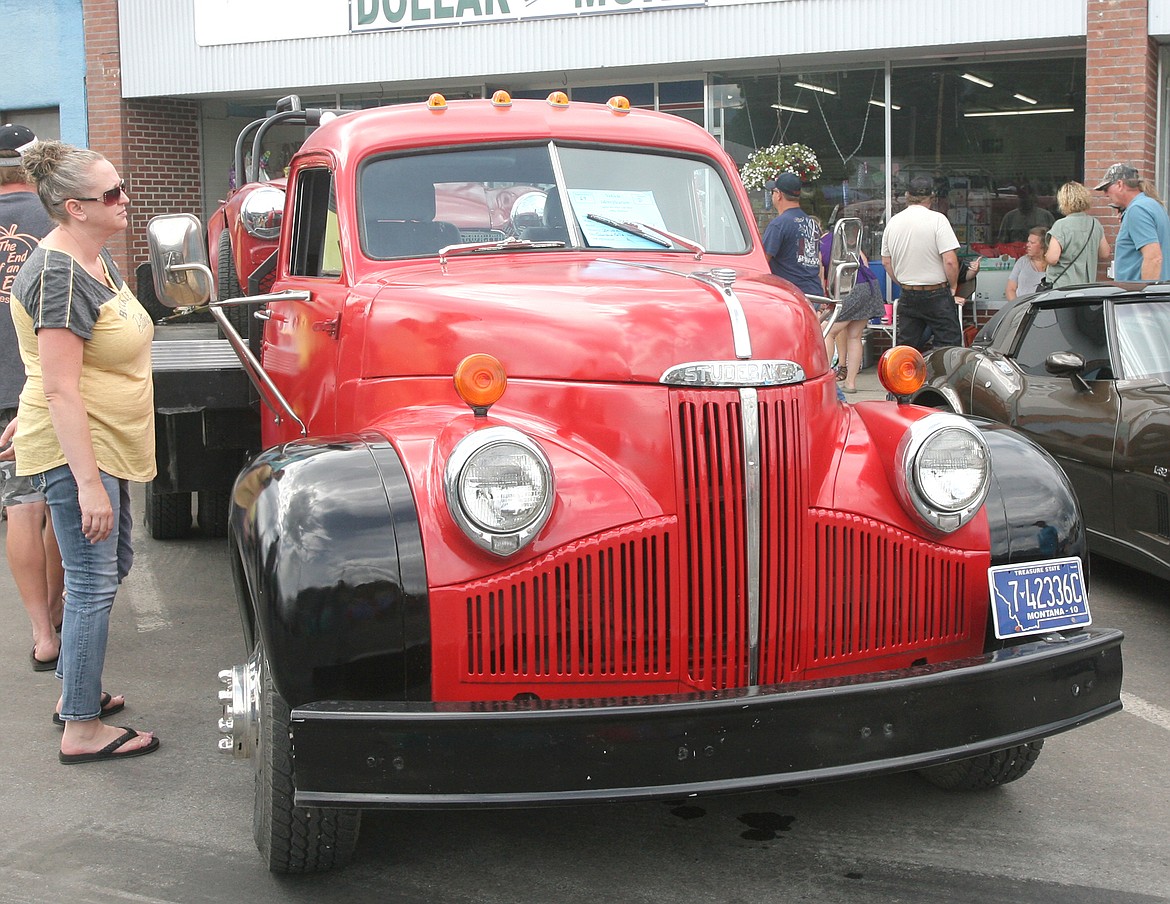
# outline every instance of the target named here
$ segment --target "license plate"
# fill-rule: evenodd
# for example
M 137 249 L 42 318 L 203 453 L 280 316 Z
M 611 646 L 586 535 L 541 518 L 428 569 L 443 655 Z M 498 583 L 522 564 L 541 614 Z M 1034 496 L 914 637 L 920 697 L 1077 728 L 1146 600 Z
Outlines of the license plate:
M 1090 625 L 1092 621 L 1079 557 L 1065 558 L 991 567 L 988 572 L 996 637 L 1001 639 L 1048 632 Z

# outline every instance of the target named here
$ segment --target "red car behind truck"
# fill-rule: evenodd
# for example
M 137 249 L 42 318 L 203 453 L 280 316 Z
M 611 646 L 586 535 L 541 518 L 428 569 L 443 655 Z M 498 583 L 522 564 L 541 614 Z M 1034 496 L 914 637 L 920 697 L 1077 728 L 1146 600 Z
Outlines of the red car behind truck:
M 770 275 L 745 190 L 731 160 L 707 132 L 680 118 L 610 105 L 576 104 L 555 93 L 546 101 L 443 101 L 355 112 L 290 111 L 275 115 L 314 127 L 290 162 L 286 184 L 247 184 L 230 199 L 212 229 L 221 297 L 211 308 L 258 396 L 259 432 L 231 493 L 228 535 L 248 659 L 225 673 L 222 749 L 256 759 L 255 839 L 271 870 L 312 871 L 343 864 L 354 850 L 362 808 L 516 806 L 732 791 L 917 769 L 943 787 L 987 788 L 1024 775 L 1047 737 L 1120 709 L 1121 634 L 1090 626 L 1083 590 L 1084 527 L 1065 476 L 1048 456 L 1014 431 L 903 403 L 839 403 L 816 313 L 796 288 Z M 200 225 L 183 215 L 150 223 L 157 294 L 172 304 L 201 303 L 212 291 Z M 882 362 L 889 388 L 905 395 L 921 360 L 900 350 Z

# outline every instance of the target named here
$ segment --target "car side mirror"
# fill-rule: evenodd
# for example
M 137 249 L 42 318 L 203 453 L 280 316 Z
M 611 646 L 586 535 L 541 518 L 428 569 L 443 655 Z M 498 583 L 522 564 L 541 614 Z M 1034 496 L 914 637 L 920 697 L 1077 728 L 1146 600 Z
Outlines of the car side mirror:
M 1070 376 L 1083 370 L 1085 366 L 1085 359 L 1080 354 L 1070 351 L 1056 352 L 1048 355 L 1045 361 L 1045 370 L 1050 374 L 1056 376 Z
M 203 239 L 203 229 L 198 219 L 190 214 L 157 215 L 148 222 L 147 233 L 150 260 L 156 294 L 160 302 L 169 308 L 194 307 L 205 303 L 213 296 L 213 277 L 208 265 L 208 258 Z
M 861 260 L 860 248 L 863 226 L 860 218 L 849 217 L 838 220 L 834 228 L 829 263 L 829 296 L 835 301 L 840 301 L 854 289 Z
M 1050 353 L 1045 360 L 1045 371 L 1054 376 L 1066 376 L 1072 379 L 1077 388 L 1088 391 L 1090 387 L 1083 377 L 1086 362 L 1083 356 L 1072 351 Z

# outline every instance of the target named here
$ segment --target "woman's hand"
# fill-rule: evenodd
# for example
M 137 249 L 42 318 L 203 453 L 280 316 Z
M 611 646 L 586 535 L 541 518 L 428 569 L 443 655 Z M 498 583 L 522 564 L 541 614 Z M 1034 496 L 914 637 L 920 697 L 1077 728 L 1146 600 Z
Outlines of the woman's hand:
M 78 501 L 81 513 L 81 531 L 90 543 L 96 543 L 109 538 L 113 528 L 113 515 L 111 503 L 104 486 L 99 478 L 95 486 L 79 487 Z
M 14 460 L 15 456 L 14 446 L 11 439 L 16 431 L 18 418 L 14 417 L 5 428 L 2 434 L 0 434 L 0 461 L 5 461 Z

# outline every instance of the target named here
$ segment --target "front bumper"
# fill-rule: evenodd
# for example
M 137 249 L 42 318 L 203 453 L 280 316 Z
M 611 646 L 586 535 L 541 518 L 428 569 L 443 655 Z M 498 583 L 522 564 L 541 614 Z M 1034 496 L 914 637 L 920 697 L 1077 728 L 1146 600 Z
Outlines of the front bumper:
M 1121 632 L 1095 629 L 1069 637 L 1046 638 L 972 659 L 914 669 L 729 692 L 634 699 L 471 704 L 357 703 L 318 702 L 292 710 L 296 804 L 303 806 L 373 807 L 520 806 L 599 800 L 650 798 L 780 787 L 906 770 L 978 755 L 1053 735 L 1119 710 L 1122 673 Z

